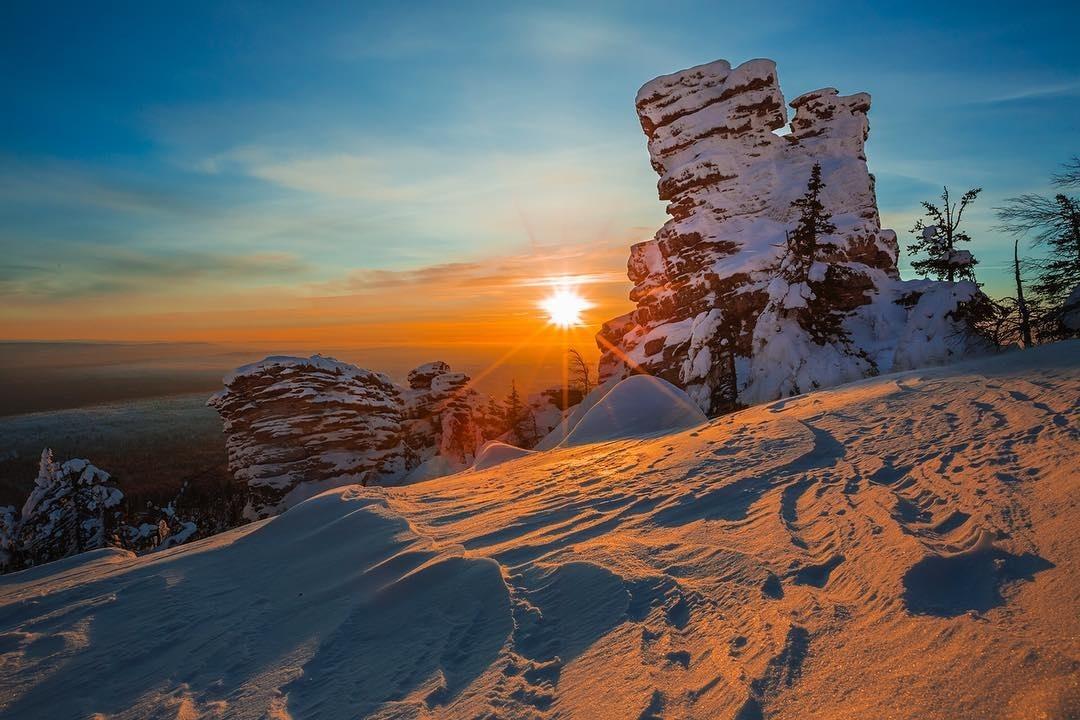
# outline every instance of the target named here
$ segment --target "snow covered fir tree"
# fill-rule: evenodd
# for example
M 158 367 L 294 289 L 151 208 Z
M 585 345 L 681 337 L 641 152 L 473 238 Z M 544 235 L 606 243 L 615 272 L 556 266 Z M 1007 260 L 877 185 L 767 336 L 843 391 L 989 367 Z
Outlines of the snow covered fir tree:
M 812 168 L 805 195 L 795 200 L 791 206 L 799 213 L 795 228 L 785 234 L 785 251 L 768 286 L 769 299 L 759 319 L 755 337 L 758 352 L 763 355 L 777 354 L 770 344 L 780 344 L 784 346 L 780 353 L 787 354 L 792 344 L 805 343 L 807 339 L 820 346 L 848 344 L 851 334 L 842 326 L 845 315 L 843 288 L 858 280 L 843 265 L 827 263 L 831 235 L 837 230 L 821 201 L 821 194 L 824 184 L 821 179 L 821 164 L 815 163 Z M 796 382 L 787 390 L 795 395 L 800 391 Z M 858 354 L 848 349 L 848 354 Z
M 50 449 L 45 449 L 42 453 L 35 485 L 15 519 L 8 510 L 5 526 L 8 536 L 0 541 L 6 550 L 8 567 L 18 567 L 36 565 L 90 550 L 120 544 L 122 492 L 113 483 L 109 474 L 78 458 L 57 464 Z
M 151 504 L 134 508 L 128 503 L 117 479 L 84 459 L 73 459 L 57 463 L 50 448 L 42 451 L 33 488 L 21 507 L 0 507 L 0 572 L 9 572 L 39 565 L 93 550 L 116 548 L 131 552 L 144 553 L 164 549 L 235 526 L 235 522 L 215 524 L 212 520 L 214 513 L 206 511 L 204 521 L 202 509 L 186 505 L 178 512 L 177 505 L 183 496 L 183 489 L 175 500 L 162 507 Z M 220 505 L 223 498 L 213 498 L 213 504 Z M 192 518 L 202 521 L 201 535 L 199 526 Z

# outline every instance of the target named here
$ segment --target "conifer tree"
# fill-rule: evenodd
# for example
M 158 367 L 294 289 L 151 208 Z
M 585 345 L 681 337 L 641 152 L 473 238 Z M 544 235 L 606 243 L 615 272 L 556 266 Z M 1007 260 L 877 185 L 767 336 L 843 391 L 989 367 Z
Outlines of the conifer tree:
M 964 212 L 976 199 L 982 189 L 974 188 L 966 191 L 958 203 L 953 201 L 946 186 L 941 196 L 942 203 L 941 207 L 928 201 L 923 201 L 922 205 L 925 210 L 925 218 L 918 219 L 911 231 L 918 239 L 907 247 L 913 255 L 924 254 L 923 258 L 912 262 L 913 269 L 922 276 L 953 282 L 959 280 L 975 281 L 974 266 L 978 263 L 970 251 L 958 248 L 961 243 L 971 242 L 971 236 L 960 228 Z
M 521 446 L 527 446 L 529 433 L 528 420 L 530 415 L 516 388 L 516 381 L 512 380 L 511 389 L 505 404 L 505 421 L 514 444 Z
M 793 202 L 791 206 L 799 212 L 796 228 L 786 234 L 785 253 L 777 273 L 786 286 L 784 297 L 778 300 L 778 314 L 783 317 L 794 317 L 817 344 L 847 340 L 847 334 L 842 325 L 844 313 L 838 309 L 839 292 L 845 280 L 845 269 L 838 265 L 827 265 L 821 262 L 821 247 L 826 244 L 825 239 L 837 230 L 821 200 L 821 193 L 825 186 L 821 176 L 821 166 L 817 163 L 812 167 L 805 194 Z
M 799 211 L 799 220 L 794 230 L 787 235 L 789 257 L 794 260 L 792 269 L 802 275 L 798 282 L 806 282 L 817 252 L 819 240 L 822 236 L 830 235 L 836 231 L 836 227 L 831 221 L 831 216 L 825 209 L 821 201 L 821 191 L 826 187 L 821 178 L 821 163 L 815 163 L 812 167 L 806 193 L 792 203 L 792 207 Z

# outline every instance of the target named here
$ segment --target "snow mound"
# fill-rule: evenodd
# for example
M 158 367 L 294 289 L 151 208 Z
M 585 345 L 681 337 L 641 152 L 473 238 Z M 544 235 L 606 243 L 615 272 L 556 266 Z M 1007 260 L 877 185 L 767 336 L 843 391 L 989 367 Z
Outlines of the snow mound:
M 684 392 L 662 379 L 645 375 L 634 375 L 619 382 L 591 408 L 586 412 L 571 430 L 561 445 L 567 447 L 625 438 L 644 437 L 681 430 L 704 423 L 708 419 Z
M 485 444 L 480 450 L 473 465 L 473 469 L 478 470 L 486 469 L 519 458 L 534 454 L 532 451 L 497 441 L 493 441 Z
M 434 455 L 410 471 L 401 481 L 401 485 L 409 485 L 427 481 L 464 470 L 466 466 L 456 463 L 441 455 Z
M 609 380 L 594 388 L 583 398 L 581 402 L 572 408 L 567 416 L 560 422 L 533 448 L 538 451 L 550 450 L 558 446 L 577 425 L 588 411 L 604 398 L 611 389 L 619 382 L 619 378 L 610 378 Z

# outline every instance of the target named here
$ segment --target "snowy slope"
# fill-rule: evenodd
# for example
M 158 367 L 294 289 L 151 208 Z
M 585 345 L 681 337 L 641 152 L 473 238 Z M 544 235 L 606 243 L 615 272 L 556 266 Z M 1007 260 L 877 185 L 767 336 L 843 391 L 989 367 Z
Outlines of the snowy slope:
M 562 448 L 408 487 L 337 488 L 268 521 L 142 559 L 106 550 L 0 578 L 0 716 L 14 718 L 344 718 L 360 717 L 653 718 L 984 718 L 1069 717 L 1080 711 L 1076 672 L 1080 658 L 1080 488 L 1076 465 L 1080 442 L 1080 342 L 946 368 L 887 376 L 749 409 L 673 435 Z

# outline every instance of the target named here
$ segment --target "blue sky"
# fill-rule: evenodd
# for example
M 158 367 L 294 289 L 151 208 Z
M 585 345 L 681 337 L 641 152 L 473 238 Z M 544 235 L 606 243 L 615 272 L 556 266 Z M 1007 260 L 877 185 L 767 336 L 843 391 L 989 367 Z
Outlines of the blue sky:
M 371 293 L 372 272 L 413 279 L 435 267 L 557 257 L 568 263 L 612 262 L 612 292 L 626 293 L 621 277 L 627 245 L 650 236 L 665 219 L 632 102 L 638 86 L 654 76 L 722 57 L 736 63 L 759 56 L 775 59 L 786 98 L 824 86 L 873 95 L 869 155 L 884 221 L 905 239 L 921 199 L 935 198 L 941 186 L 986 188 L 969 219 L 983 280 L 992 294 L 1006 290 L 1010 240 L 992 232 L 992 205 L 1011 194 L 1043 190 L 1056 164 L 1079 152 L 1080 56 L 1075 47 L 1076 12 L 1065 3 L 619 3 L 23 3 L 5 3 L 0 13 L 0 250 L 0 334 L 6 337 L 127 336 L 213 336 L 272 323 L 267 308 L 299 328 L 325 298 L 360 297 L 368 319 L 399 311 Z

